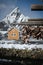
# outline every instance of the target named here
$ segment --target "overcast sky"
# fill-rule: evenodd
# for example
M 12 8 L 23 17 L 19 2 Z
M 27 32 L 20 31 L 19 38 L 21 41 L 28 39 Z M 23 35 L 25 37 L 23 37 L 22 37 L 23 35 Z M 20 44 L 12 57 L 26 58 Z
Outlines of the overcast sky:
M 26 16 L 29 16 L 31 18 L 43 18 L 43 11 L 31 11 L 31 4 L 43 4 L 43 2 L 40 1 L 42 0 L 0 0 L 0 20 L 1 20 L 14 9 L 14 8 L 19 7 L 19 8 L 21 12 L 22 13 Z

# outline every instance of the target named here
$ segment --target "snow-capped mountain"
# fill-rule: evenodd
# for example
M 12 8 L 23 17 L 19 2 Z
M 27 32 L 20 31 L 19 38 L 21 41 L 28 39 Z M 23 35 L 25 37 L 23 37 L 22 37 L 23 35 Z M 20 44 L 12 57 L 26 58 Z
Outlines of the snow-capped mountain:
M 29 17 L 26 16 L 26 17 L 21 13 L 18 7 L 16 8 L 9 14 L 1 21 L 3 21 L 7 24 L 18 23 L 23 22 L 26 21 L 24 22 L 28 21 Z

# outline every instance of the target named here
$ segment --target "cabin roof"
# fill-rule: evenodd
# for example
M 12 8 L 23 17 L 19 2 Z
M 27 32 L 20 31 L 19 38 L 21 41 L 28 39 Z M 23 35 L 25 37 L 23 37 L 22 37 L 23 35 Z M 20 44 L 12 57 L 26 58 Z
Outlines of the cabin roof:
M 12 27 L 8 29 L 8 32 L 12 30 L 13 29 L 17 29 L 15 30 L 19 31 L 16 27 Z

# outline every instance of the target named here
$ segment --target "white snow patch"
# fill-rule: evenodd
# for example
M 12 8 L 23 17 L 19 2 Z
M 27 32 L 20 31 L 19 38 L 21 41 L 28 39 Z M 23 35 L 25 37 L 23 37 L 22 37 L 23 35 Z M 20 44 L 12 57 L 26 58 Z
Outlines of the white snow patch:
M 6 31 L 0 31 L 0 33 L 4 34 L 8 32 Z
M 6 48 L 10 48 L 21 49 L 27 49 L 38 48 L 42 48 L 43 50 L 43 44 L 38 45 L 36 44 L 30 44 L 32 45 L 26 44 L 10 44 L 4 43 L 6 44 L 0 44 L 0 49 L 1 47 Z

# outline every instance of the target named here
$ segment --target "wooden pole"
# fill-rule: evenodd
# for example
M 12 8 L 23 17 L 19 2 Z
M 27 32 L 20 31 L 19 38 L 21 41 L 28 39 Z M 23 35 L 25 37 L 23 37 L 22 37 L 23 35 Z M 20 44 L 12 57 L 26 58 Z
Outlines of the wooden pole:
M 28 19 L 28 21 L 26 22 L 18 23 L 14 23 L 11 25 L 30 25 L 30 26 L 34 25 L 38 25 L 41 26 L 39 25 L 43 26 L 43 19 Z
M 31 10 L 36 11 L 43 11 L 43 4 L 32 4 L 31 6 Z

